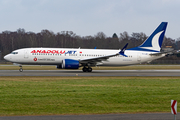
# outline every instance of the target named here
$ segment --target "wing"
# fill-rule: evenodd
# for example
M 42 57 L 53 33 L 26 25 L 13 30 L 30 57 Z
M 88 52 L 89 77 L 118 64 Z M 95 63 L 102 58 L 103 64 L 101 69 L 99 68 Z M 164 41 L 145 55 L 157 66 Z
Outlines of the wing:
M 122 50 L 121 48 L 121 51 L 117 53 L 110 55 L 98 57 L 89 58 L 85 59 L 80 59 L 79 62 L 84 65 L 85 64 L 97 65 L 98 62 L 106 61 L 111 57 L 118 56 L 116 55 L 121 55 L 127 57 L 124 53 L 128 45 L 128 42 L 123 48 Z

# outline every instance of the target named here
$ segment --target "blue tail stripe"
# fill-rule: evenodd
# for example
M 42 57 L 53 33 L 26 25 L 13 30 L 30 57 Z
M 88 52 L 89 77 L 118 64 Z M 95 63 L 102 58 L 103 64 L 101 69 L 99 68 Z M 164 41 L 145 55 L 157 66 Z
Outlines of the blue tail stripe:
M 138 47 L 134 47 L 136 48 L 127 49 L 130 50 L 142 51 L 155 52 L 159 52 L 159 51 L 147 49 L 142 48 Z

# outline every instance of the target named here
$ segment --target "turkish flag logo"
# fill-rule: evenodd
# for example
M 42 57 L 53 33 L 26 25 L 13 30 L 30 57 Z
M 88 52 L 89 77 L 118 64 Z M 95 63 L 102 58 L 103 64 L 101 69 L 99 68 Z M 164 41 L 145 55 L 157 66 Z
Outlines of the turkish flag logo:
M 34 58 L 34 61 L 37 61 L 37 58 Z

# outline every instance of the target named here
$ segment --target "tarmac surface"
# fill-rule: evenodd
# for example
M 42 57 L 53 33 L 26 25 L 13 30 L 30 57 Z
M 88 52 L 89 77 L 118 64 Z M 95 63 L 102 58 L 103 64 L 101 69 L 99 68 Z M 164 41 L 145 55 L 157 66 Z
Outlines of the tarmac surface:
M 175 116 L 170 113 L 146 113 L 144 114 L 113 114 L 97 115 L 62 115 L 46 116 L 21 116 L 5 117 L 0 117 L 0 120 L 173 120 Z M 176 116 L 176 119 L 178 120 L 178 116 Z
M 94 70 L 91 72 L 83 72 L 80 70 L 24 70 L 23 72 L 19 72 L 19 70 L 0 70 L 0 76 L 88 76 L 86 77 L 91 76 L 180 76 L 180 70 Z

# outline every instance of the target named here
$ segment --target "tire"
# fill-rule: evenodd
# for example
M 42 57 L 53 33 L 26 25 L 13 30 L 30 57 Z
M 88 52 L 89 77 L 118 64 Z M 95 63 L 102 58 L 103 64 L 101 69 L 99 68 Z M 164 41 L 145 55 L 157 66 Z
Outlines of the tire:
M 21 72 L 23 72 L 23 69 L 21 68 L 18 70 Z
M 87 70 L 89 71 L 87 72 L 92 72 L 92 68 L 89 67 Z
M 87 68 L 83 67 L 82 71 L 85 72 L 87 72 Z

